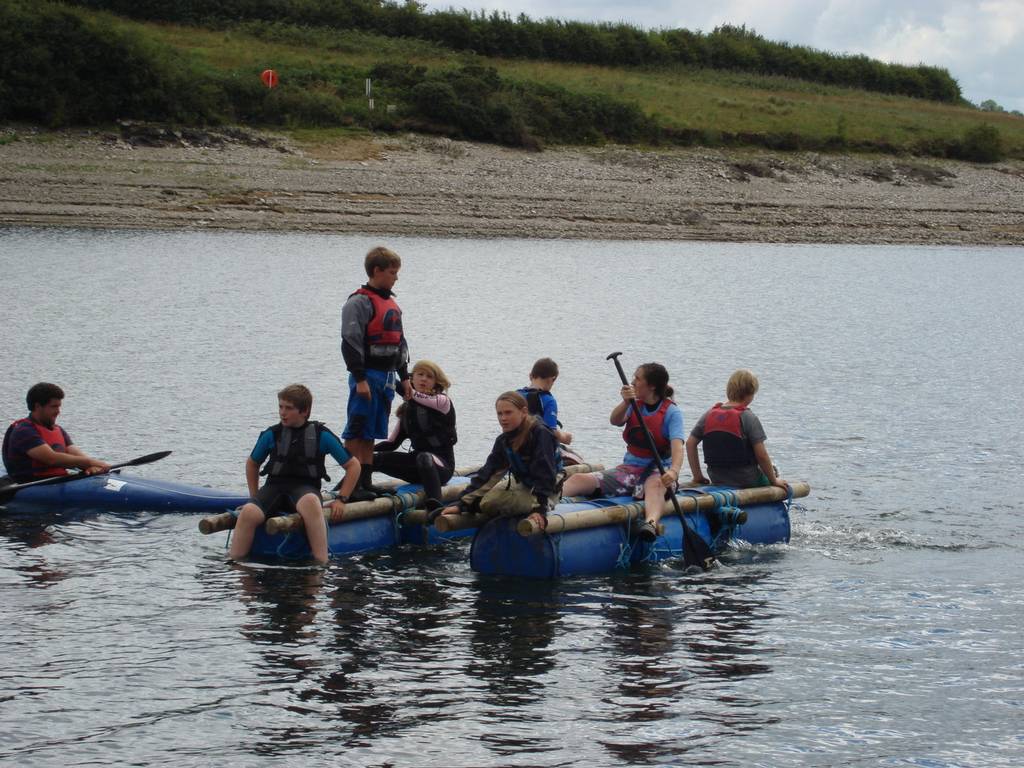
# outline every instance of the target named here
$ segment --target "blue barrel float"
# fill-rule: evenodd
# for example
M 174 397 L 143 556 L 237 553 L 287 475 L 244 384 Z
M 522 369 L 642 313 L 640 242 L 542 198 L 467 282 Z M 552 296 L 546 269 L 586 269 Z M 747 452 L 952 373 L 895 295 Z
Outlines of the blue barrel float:
M 393 485 L 392 493 L 367 502 L 354 502 L 346 505 L 345 517 L 341 522 L 327 525 L 328 549 L 331 557 L 343 557 L 385 549 L 403 544 L 432 544 L 472 536 L 475 530 L 465 529 L 443 533 L 426 524 L 426 511 L 416 508 L 426 498 L 421 486 L 416 484 Z M 296 514 L 271 518 L 255 532 L 251 555 L 261 557 L 301 560 L 312 558 L 301 518 Z M 203 534 L 233 529 L 237 513 L 230 512 L 202 519 L 198 527 Z M 442 491 L 446 500 L 456 497 L 469 478 L 461 475 L 452 478 Z M 324 493 L 325 503 L 333 498 L 332 493 Z
M 549 514 L 547 531 L 537 532 L 526 520 L 500 517 L 485 521 L 467 521 L 479 525 L 472 544 L 470 558 L 472 570 L 482 574 L 516 576 L 541 579 L 600 574 L 636 565 L 681 557 L 683 532 L 679 518 L 669 506 L 662 520 L 662 530 L 655 542 L 645 543 L 633 532 L 633 522 L 643 517 L 643 503 L 628 497 L 562 502 Z M 792 498 L 810 494 L 807 483 L 793 483 L 790 493 L 775 487 L 748 489 L 701 487 L 685 490 L 676 497 L 692 531 L 706 542 L 714 554 L 721 554 L 733 540 L 757 544 L 787 543 L 790 536 L 789 504 Z

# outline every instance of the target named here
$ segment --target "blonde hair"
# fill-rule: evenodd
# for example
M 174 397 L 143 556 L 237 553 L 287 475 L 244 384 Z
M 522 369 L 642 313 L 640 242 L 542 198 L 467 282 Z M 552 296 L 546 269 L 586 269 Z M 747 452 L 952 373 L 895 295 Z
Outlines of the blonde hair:
M 514 391 L 505 391 L 496 398 L 495 405 L 504 400 L 512 405 L 517 409 L 527 411 L 527 415 L 511 439 L 510 447 L 515 451 L 520 450 L 527 439 L 536 421 L 536 417 L 528 413 L 528 403 L 524 396 L 518 392 Z
M 734 402 L 739 402 L 747 398 L 756 394 L 759 388 L 759 382 L 757 378 L 750 370 L 744 369 L 737 369 L 728 380 L 726 393 L 729 401 Z
M 439 365 L 432 361 L 423 359 L 416 362 L 412 368 L 411 373 L 413 374 L 418 370 L 424 370 L 432 374 L 435 380 L 435 393 L 443 393 L 451 386 L 451 382 Z

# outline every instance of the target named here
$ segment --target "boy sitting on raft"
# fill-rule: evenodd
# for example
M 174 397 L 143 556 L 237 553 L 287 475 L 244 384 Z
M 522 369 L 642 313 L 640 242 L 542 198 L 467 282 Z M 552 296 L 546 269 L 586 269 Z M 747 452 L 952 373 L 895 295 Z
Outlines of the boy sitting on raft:
M 774 466 L 765 447 L 766 435 L 758 417 L 748 408 L 758 390 L 758 378 L 750 370 L 740 369 L 733 373 L 727 384 L 727 403 L 717 403 L 699 418 L 686 442 L 686 452 L 694 483 L 702 485 L 710 484 L 701 471 L 697 448 L 698 444 L 703 441 L 704 458 L 712 484 L 744 488 L 772 485 L 788 489 L 788 483 L 777 477 Z
M 321 480 L 328 479 L 325 468 L 325 456 L 330 455 L 346 470 L 338 497 L 330 504 L 331 522 L 341 522 L 344 505 L 359 479 L 360 463 L 343 446 L 337 436 L 321 423 L 309 420 L 313 395 L 303 384 L 292 384 L 278 392 L 280 422 L 262 431 L 245 465 L 246 480 L 251 500 L 240 509 L 227 558 L 234 561 L 245 557 L 250 551 L 255 531 L 268 517 L 298 512 L 302 518 L 313 556 L 320 564 L 328 561 L 327 527 L 324 518 L 320 490 Z M 257 488 L 260 474 L 267 475 L 267 480 L 262 488 Z M 266 459 L 266 464 L 261 472 L 260 467 Z

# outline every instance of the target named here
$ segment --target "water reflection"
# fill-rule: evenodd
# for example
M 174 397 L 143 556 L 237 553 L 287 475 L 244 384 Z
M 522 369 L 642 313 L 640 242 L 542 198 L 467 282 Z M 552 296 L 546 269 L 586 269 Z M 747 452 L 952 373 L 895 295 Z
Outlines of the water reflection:
M 68 577 L 68 571 L 51 567 L 41 551 L 36 556 L 26 563 L 27 550 L 36 550 L 56 543 L 50 528 L 53 518 L 47 520 L 0 517 L 0 548 L 7 553 L 11 554 L 11 562 L 4 565 L 13 572 L 25 577 L 32 586 L 46 588 L 63 581 Z
M 615 680 L 616 719 L 627 726 L 624 737 L 602 739 L 602 745 L 617 762 L 633 765 L 678 758 L 694 750 L 711 747 L 716 738 L 765 727 L 777 719 L 758 713 L 763 701 L 756 695 L 747 695 L 746 679 L 772 671 L 759 636 L 760 628 L 775 615 L 760 591 L 752 589 L 768 572 L 743 570 L 735 575 L 718 573 L 704 580 L 683 578 L 675 582 L 664 579 L 664 574 L 627 574 L 613 582 L 612 599 L 603 608 L 610 650 L 605 663 L 609 678 Z

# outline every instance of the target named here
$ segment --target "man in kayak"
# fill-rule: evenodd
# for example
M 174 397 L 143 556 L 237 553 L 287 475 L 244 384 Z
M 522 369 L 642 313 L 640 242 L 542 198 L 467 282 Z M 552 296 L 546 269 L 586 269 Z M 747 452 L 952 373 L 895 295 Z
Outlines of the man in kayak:
M 2 450 L 2 460 L 12 481 L 20 483 L 43 478 L 66 475 L 68 469 L 79 469 L 88 474 L 102 473 L 110 470 L 110 464 L 87 455 L 73 443 L 67 432 L 56 424 L 65 394 L 59 386 L 51 383 L 39 382 L 29 389 L 25 399 L 30 413 L 27 417 L 14 421 L 8 428 L 3 439 Z
M 262 431 L 245 465 L 245 475 L 251 500 L 240 509 L 227 558 L 234 561 L 245 557 L 251 549 L 255 531 L 269 517 L 297 512 L 302 518 L 313 557 L 322 564 L 327 562 L 329 553 L 326 528 L 320 492 L 321 480 L 326 479 L 325 458 L 329 454 L 345 469 L 345 477 L 340 484 L 340 493 L 330 505 L 332 524 L 341 521 L 345 505 L 359 478 L 360 464 L 344 447 L 338 437 L 322 423 L 309 420 L 313 396 L 305 385 L 292 384 L 278 392 L 280 422 Z M 268 479 L 262 488 L 258 487 L 261 473 Z

